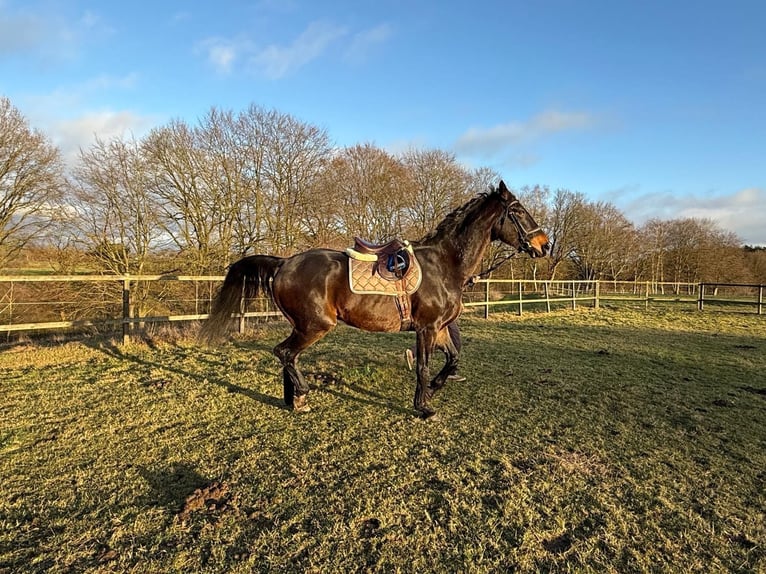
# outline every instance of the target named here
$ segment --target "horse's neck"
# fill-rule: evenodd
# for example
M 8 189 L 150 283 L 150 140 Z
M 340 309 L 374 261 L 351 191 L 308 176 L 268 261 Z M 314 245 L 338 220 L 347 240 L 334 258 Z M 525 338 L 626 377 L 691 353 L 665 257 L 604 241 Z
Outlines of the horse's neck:
M 479 229 L 474 229 L 472 233 L 468 233 L 469 237 L 460 237 L 456 238 L 455 243 L 457 254 L 458 267 L 462 283 L 475 273 L 480 264 L 486 250 L 490 242 L 490 233 L 489 229 L 484 233 L 479 233 Z
M 478 215 L 468 214 L 467 217 L 475 217 L 469 225 L 461 225 L 457 227 L 462 231 L 456 234 L 445 235 L 437 239 L 447 258 L 451 260 L 462 284 L 475 273 L 479 266 L 491 239 L 491 228 L 498 215 L 491 213 L 484 212 Z

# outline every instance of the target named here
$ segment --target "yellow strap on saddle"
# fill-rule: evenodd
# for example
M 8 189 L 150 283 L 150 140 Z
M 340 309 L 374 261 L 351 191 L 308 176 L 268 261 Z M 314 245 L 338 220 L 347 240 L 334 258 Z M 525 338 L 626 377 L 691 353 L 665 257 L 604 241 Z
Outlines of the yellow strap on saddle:
M 377 254 L 373 254 L 361 253 L 349 247 L 344 251 L 348 256 L 354 259 L 362 261 L 375 262 L 378 258 Z
M 372 253 L 362 253 L 350 247 L 345 250 L 345 252 L 348 256 L 354 259 L 361 261 L 373 262 L 378 260 L 378 254 Z M 404 249 L 410 253 L 410 254 L 414 254 L 414 250 L 412 246 L 407 239 L 403 242 L 404 246 Z

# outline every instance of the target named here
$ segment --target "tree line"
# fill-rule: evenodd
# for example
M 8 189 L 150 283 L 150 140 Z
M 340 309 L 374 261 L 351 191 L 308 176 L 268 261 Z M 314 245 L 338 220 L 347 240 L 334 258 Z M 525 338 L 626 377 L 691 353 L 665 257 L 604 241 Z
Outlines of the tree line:
M 411 149 L 396 155 L 368 142 L 341 148 L 334 146 L 326 130 L 279 111 L 252 105 L 238 112 L 212 108 L 194 124 L 176 119 L 151 130 L 145 137 L 96 138 L 91 147 L 81 150 L 75 165 L 66 166 L 60 150 L 40 130 L 33 128 L 8 98 L 0 97 L 0 268 L 45 264 L 57 272 L 164 273 L 202 274 L 222 272 L 233 260 L 252 253 L 287 255 L 313 247 L 344 248 L 356 234 L 376 242 L 395 237 L 419 239 L 453 209 L 499 182 L 500 174 L 486 167 L 470 169 L 460 164 L 452 154 L 438 149 Z M 710 220 L 691 218 L 651 220 L 638 227 L 611 203 L 590 201 L 582 192 L 537 185 L 514 189 L 551 238 L 552 256 L 542 261 L 513 257 L 494 274 L 522 278 L 629 280 L 687 282 L 766 282 L 766 249 L 742 246 L 739 238 Z M 485 267 L 511 254 L 501 246 L 492 246 Z

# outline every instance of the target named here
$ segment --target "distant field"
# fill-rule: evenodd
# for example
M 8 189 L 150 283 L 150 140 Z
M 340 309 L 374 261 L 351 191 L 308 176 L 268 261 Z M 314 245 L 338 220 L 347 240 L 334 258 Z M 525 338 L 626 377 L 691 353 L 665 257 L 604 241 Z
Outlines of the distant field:
M 766 571 L 766 318 L 748 314 L 583 309 L 546 314 L 493 313 L 488 321 L 471 316 L 461 320 L 465 343 L 461 372 L 469 381 L 449 385 L 433 400 L 439 417 L 424 423 L 413 414 L 414 377 L 401 358 L 414 335 L 370 334 L 341 327 L 302 356 L 301 364 L 313 385 L 310 414 L 297 415 L 281 407 L 281 371 L 269 350 L 288 333 L 286 323 L 272 324 L 213 350 L 187 342 L 136 344 L 122 348 L 101 340 L 7 347 L 0 355 L 0 573 L 47 572 L 505 572 Z

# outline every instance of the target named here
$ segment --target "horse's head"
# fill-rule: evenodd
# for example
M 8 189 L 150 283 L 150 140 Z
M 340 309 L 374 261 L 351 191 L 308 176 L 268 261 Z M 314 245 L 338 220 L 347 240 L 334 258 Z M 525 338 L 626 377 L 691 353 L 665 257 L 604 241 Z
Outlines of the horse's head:
M 496 191 L 504 204 L 505 210 L 492 229 L 492 240 L 499 240 L 519 250 L 525 251 L 532 257 L 542 257 L 546 255 L 549 249 L 549 241 L 547 236 L 542 230 L 528 211 L 506 186 L 502 180 Z

